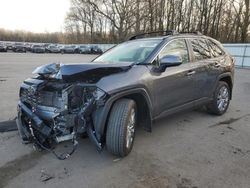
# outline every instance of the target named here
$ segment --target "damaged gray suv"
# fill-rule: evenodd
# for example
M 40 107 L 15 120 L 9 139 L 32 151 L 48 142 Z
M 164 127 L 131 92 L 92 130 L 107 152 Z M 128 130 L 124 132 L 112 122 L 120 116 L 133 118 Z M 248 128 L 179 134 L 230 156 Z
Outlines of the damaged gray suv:
M 20 99 L 18 105 L 18 111 L 17 126 L 24 143 L 33 143 L 39 148 L 53 152 L 60 159 L 66 159 L 74 152 L 78 143 L 79 135 L 86 134 L 100 151 L 105 146 L 112 154 L 123 157 L 129 154 L 133 146 L 136 128 L 140 125 L 150 132 L 153 120 L 182 110 L 189 109 L 202 105 L 206 107 L 209 112 L 218 115 L 225 114 L 232 96 L 234 69 L 234 59 L 229 55 L 218 41 L 198 33 L 179 33 L 175 31 L 164 31 L 153 37 L 149 35 L 153 33 L 146 33 L 132 37 L 127 41 L 109 50 L 89 63 L 75 64 L 50 64 L 39 67 L 34 71 L 34 77 L 26 80 L 22 83 L 20 90 Z M 55 153 L 55 145 L 65 141 L 72 141 L 72 149 L 64 154 Z

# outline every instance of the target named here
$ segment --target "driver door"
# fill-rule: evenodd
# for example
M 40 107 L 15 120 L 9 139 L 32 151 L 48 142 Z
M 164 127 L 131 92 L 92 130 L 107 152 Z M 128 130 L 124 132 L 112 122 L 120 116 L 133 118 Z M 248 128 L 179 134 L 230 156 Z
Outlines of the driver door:
M 194 78 L 195 72 L 195 68 L 190 61 L 188 47 L 185 39 L 174 39 L 167 44 L 160 52 L 153 62 L 153 65 L 157 65 L 162 57 L 169 55 L 176 55 L 180 56 L 182 60 L 182 64 L 178 66 L 169 67 L 168 66 L 164 72 L 159 73 L 152 71 L 151 72 L 153 79 L 154 94 L 155 108 L 155 115 L 158 116 L 163 112 L 171 109 L 188 103 L 195 100 L 195 82 Z

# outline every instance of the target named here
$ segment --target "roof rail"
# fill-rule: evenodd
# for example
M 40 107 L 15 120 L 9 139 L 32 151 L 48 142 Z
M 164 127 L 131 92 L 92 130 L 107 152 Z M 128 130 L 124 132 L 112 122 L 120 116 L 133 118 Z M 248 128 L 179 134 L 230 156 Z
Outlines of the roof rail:
M 134 40 L 139 38 L 143 38 L 143 36 L 150 35 L 150 34 L 154 34 L 158 33 L 162 35 L 160 36 L 175 35 L 179 33 L 175 30 L 163 30 L 161 31 L 155 31 L 144 33 L 138 34 L 133 36 L 128 39 L 129 40 Z
M 128 40 L 134 40 L 136 39 L 145 37 L 147 35 L 154 34 L 158 33 L 162 35 L 159 36 L 175 35 L 180 34 L 189 34 L 202 35 L 202 33 L 198 31 L 184 32 L 179 32 L 175 30 L 163 30 L 161 31 L 155 31 L 143 33 L 135 35 L 129 38 Z
M 203 34 L 199 31 L 192 31 L 190 32 L 178 32 L 181 34 L 192 34 L 201 35 Z

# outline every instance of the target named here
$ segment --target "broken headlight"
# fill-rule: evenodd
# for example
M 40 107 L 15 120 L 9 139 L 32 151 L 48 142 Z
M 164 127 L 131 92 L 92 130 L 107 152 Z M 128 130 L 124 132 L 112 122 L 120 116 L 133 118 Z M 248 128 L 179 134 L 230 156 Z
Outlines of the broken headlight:
M 106 96 L 106 93 L 102 90 L 96 87 L 92 86 L 85 86 L 78 85 L 74 86 L 68 96 L 68 109 L 73 111 L 78 110 L 86 103 L 89 101 L 94 99 L 97 106 L 100 106 L 104 104 Z

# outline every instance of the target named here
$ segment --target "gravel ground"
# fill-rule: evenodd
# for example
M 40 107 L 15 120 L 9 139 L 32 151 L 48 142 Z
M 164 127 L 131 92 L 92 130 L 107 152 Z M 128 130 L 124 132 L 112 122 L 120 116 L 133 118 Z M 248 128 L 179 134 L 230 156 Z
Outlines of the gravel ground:
M 129 156 L 123 159 L 112 157 L 105 149 L 99 154 L 88 139 L 81 139 L 78 149 L 74 155 L 65 161 L 58 161 L 51 153 L 34 151 L 32 146 L 21 144 L 17 131 L 0 133 L 0 187 L 19 188 L 61 187 L 59 188 L 78 187 L 134 187 L 138 188 L 147 187 L 194 188 L 194 187 L 207 188 L 250 188 L 250 86 L 250 70 L 242 69 L 236 69 L 234 93 L 228 113 L 219 117 L 210 115 L 201 110 L 184 112 L 162 119 L 154 123 L 153 132 L 149 133 L 139 128 L 137 134 L 133 150 Z M 18 88 L 22 81 L 31 75 L 32 70 L 39 65 L 53 62 L 74 63 L 87 62 L 95 57 L 88 55 L 34 54 L 0 53 L 0 60 L 0 120 L 1 124 L 13 124 L 16 113 L 16 106 L 18 98 Z M 69 149 L 67 145 L 62 145 L 57 149 L 64 150 Z

